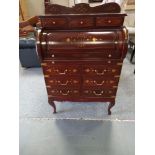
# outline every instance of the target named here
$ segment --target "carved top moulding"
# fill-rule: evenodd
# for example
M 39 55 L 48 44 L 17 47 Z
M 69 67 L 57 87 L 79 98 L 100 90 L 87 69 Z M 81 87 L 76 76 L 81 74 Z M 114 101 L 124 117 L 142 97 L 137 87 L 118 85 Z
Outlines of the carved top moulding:
M 93 7 L 90 7 L 89 4 L 85 3 L 81 3 L 74 5 L 76 6 L 70 7 L 63 6 L 56 4 L 52 4 L 51 5 L 50 0 L 46 0 L 44 1 L 45 3 L 45 14 L 78 14 L 93 13 L 91 14 L 96 13 L 120 13 L 121 9 L 119 5 L 119 4 L 113 2 L 109 3 L 105 3 L 105 4 Z

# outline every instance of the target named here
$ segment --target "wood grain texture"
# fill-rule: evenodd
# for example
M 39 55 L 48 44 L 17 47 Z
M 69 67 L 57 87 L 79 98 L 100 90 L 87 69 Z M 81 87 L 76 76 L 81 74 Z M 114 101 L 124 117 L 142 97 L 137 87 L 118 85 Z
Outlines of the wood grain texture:
M 49 102 L 56 113 L 56 107 L 53 101 L 58 101 L 95 102 L 95 101 L 110 102 L 108 109 L 108 114 L 111 115 L 111 109 L 114 105 L 122 67 L 123 61 L 126 55 L 127 50 L 128 34 L 127 29 L 123 25 L 125 14 L 118 13 L 114 13 L 114 8 L 109 14 L 105 13 L 94 13 L 94 10 L 85 4 L 80 4 L 72 8 L 67 8 L 63 13 L 73 12 L 78 9 L 85 10 L 83 14 L 67 14 L 61 14 L 60 9 L 65 7 L 54 5 L 55 11 L 60 13 L 56 15 L 54 14 L 42 16 L 38 16 L 41 24 L 41 31 L 37 37 L 37 45 L 43 71 Z M 106 5 L 97 7 L 102 9 L 102 11 L 109 10 L 114 7 L 116 12 L 120 12 L 113 2 L 107 9 L 108 10 L 102 8 L 108 6 Z M 51 5 L 48 1 L 44 4 L 48 6 Z
M 69 7 L 63 6 L 56 4 L 51 4 L 49 0 L 45 1 L 45 14 L 68 14 L 75 13 L 73 14 L 86 13 L 120 13 L 121 10 L 119 5 L 116 3 L 110 2 L 112 3 L 105 3 L 105 4 L 94 7 L 90 7 L 89 4 L 83 3 L 76 4 L 76 5 L 71 8 Z

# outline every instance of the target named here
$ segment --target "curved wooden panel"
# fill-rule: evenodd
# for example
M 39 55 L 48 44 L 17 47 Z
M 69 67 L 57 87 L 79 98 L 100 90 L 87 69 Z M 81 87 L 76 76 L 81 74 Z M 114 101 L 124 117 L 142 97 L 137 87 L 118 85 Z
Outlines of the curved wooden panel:
M 45 0 L 45 14 L 76 14 L 93 13 L 120 13 L 121 9 L 119 5 L 118 4 L 113 2 L 109 3 L 105 3 L 105 4 L 93 7 L 90 7 L 89 4 L 83 3 L 76 4 L 75 6 L 71 8 L 69 7 L 63 6 L 56 4 L 52 4 L 47 0 Z

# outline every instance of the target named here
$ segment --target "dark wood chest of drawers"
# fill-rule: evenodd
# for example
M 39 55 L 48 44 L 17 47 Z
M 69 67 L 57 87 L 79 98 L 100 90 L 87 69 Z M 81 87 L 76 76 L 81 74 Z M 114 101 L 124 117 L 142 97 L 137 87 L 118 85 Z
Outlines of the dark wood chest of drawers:
M 81 14 L 53 14 L 49 15 L 39 16 L 40 24 L 40 29 L 37 34 L 37 48 L 39 56 L 41 61 L 41 65 L 43 70 L 48 97 L 48 102 L 52 105 L 54 109 L 54 114 L 56 111 L 54 101 L 70 101 L 85 102 L 83 101 L 96 102 L 101 101 L 106 102 L 110 102 L 108 109 L 108 114 L 112 114 L 110 110 L 112 106 L 114 106 L 123 61 L 126 55 L 127 50 L 127 46 L 128 36 L 127 29 L 123 25 L 124 18 L 127 14 L 115 13 L 85 13 Z

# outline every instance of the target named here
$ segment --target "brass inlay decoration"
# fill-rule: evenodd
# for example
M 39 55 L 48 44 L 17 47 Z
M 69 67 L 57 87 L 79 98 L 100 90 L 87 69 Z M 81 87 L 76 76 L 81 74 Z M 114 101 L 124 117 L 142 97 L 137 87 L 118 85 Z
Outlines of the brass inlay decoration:
M 115 82 L 114 81 L 110 81 L 111 84 Z
M 123 30 L 125 34 L 125 38 L 127 41 L 128 37 L 128 30 L 125 28 L 123 28 Z
M 53 70 L 49 69 L 48 68 L 47 72 L 51 72 Z
M 77 69 L 73 69 L 73 72 L 77 72 Z
M 73 91 L 74 93 L 78 93 L 78 91 L 76 90 Z
M 55 64 L 54 60 L 53 62 L 52 60 L 52 64 Z
M 89 83 L 89 80 L 85 80 L 85 83 Z
M 118 44 L 118 41 L 115 41 L 115 44 Z
M 111 98 L 115 98 L 117 96 L 111 96 Z
M 69 38 L 67 38 L 66 41 L 69 42 L 72 40 Z
M 84 71 L 89 72 L 90 72 L 90 69 L 87 69 Z
M 108 23 L 111 23 L 113 21 L 109 20 L 108 19 Z
M 41 66 L 47 66 L 47 63 L 41 63 Z
M 112 69 L 113 74 L 115 72 L 117 71 L 114 69 Z
M 78 83 L 78 81 L 77 80 L 73 80 L 73 83 Z
M 55 91 L 53 90 L 50 92 L 55 93 Z
M 117 65 L 121 65 L 120 66 L 124 63 L 117 63 Z
M 52 87 L 48 85 L 45 87 L 50 88 Z
M 46 45 L 46 42 L 41 42 L 42 45 Z
M 93 37 L 92 40 L 94 42 L 98 41 L 97 40 L 97 38 Z
M 88 94 L 90 92 L 87 90 L 83 91 Z
M 113 88 L 117 88 L 119 86 L 113 86 Z
M 55 20 L 54 22 L 53 20 L 52 24 L 56 24 Z
M 45 78 L 49 77 L 49 75 L 44 75 Z
M 52 57 L 55 57 L 54 53 L 53 55 L 52 53 Z
M 120 77 L 120 75 L 116 75 L 113 77 L 118 78 Z
M 108 57 L 112 57 L 111 53 L 110 55 L 109 53 Z
M 80 21 L 81 26 L 84 22 L 82 21 Z
M 111 62 L 112 61 L 108 61 L 109 65 Z

